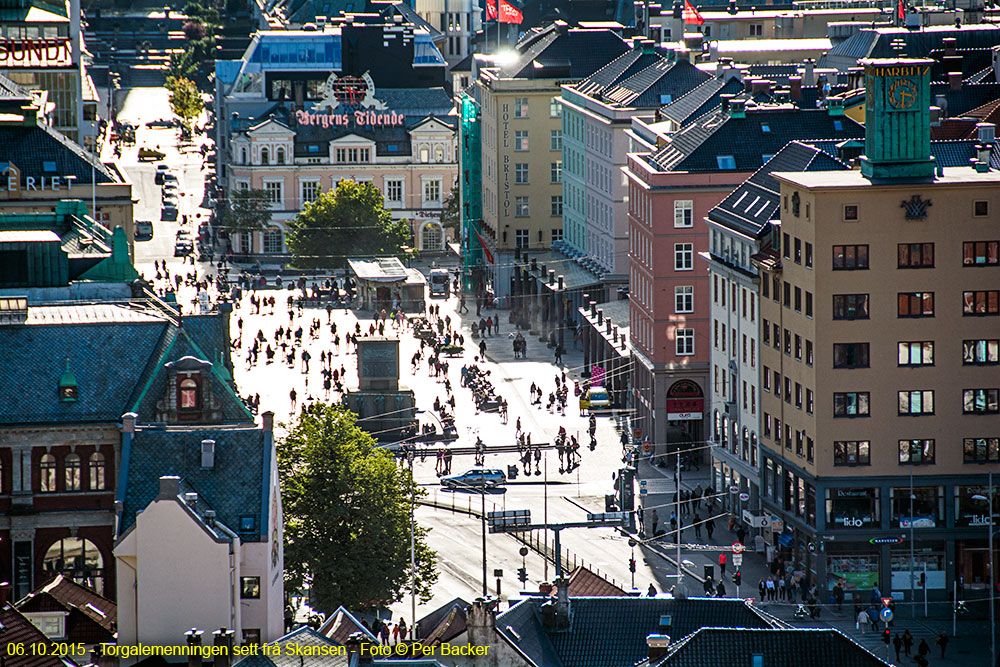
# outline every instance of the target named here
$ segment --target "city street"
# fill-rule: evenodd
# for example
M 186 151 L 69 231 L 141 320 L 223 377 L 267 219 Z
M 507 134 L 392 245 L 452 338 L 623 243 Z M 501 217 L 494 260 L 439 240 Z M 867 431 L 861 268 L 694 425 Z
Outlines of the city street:
M 486 443 L 485 467 L 504 469 L 516 465 L 519 474 L 507 484 L 506 492 L 485 495 L 485 511 L 531 509 L 532 523 L 584 522 L 587 512 L 605 512 L 605 494 L 613 493 L 615 476 L 624 461 L 617 418 L 603 415 L 597 419 L 597 450 L 588 449 L 588 417 L 580 417 L 572 387 L 583 371 L 582 351 L 571 348 L 563 356 L 564 366 L 555 366 L 552 350 L 528 334 L 527 358 L 515 360 L 511 348 L 514 326 L 507 323 L 507 311 L 483 311 L 482 317 L 500 316 L 499 334 L 486 337 L 486 359 L 476 362 L 480 340 L 471 338 L 471 325 L 480 321 L 473 311 L 459 316 L 457 299 L 428 299 L 464 338 L 464 354 L 448 361 L 459 439 L 449 446 L 472 448 L 479 437 Z M 276 306 L 253 315 L 247 293 L 232 314 L 231 332 L 238 344 L 233 351 L 236 383 L 242 396 L 260 395 L 260 410 L 275 411 L 279 436 L 304 402 L 341 399 L 335 391 L 327 396 L 323 389 L 321 354 L 332 354 L 332 368 L 343 369 L 347 387 L 357 387 L 356 355 L 342 338 L 358 324 L 366 334 L 374 314 L 334 308 L 331 315 L 318 305 L 289 313 L 288 300 L 300 292 L 272 286 L 256 294 L 274 298 Z M 135 220 L 153 220 L 154 239 L 136 243 L 136 268 L 150 280 L 157 272 L 152 263 L 165 261 L 172 275 L 196 270 L 199 281 L 216 270 L 201 260 L 194 267 L 173 256 L 174 240 L 185 214 L 191 219 L 185 229 L 196 237 L 198 216 L 206 220 L 210 211 L 202 207 L 206 173 L 199 152 L 178 150 L 176 129 L 146 129 L 145 122 L 171 117 L 164 88 L 129 90 L 118 117 L 138 126 L 136 148 L 126 149 L 120 161 L 135 186 Z M 429 529 L 428 544 L 438 553 L 440 578 L 431 600 L 416 607 L 417 619 L 458 596 L 468 601 L 483 594 L 481 495 L 444 489 L 438 482 L 433 444 L 427 457 L 415 456 L 414 477 L 427 492 L 415 511 L 416 520 Z M 576 528 L 562 533 L 563 559 L 583 565 L 624 589 L 632 589 L 629 536 L 611 528 Z M 571 473 L 562 473 L 555 449 L 545 451 L 540 474 L 523 475 L 516 452 L 490 452 L 490 448 L 514 446 L 517 419 L 534 443 L 553 443 L 561 426 L 580 441 L 581 465 Z M 409 360 L 421 348 L 418 340 L 406 329 L 400 332 L 400 384 L 415 391 L 420 422 L 434 423 L 434 398 L 447 399 L 443 377 L 431 377 L 425 359 L 414 373 Z M 490 595 L 497 594 L 494 569 L 502 569 L 501 595 L 507 599 L 523 589 L 517 578 L 522 543 L 512 535 L 488 534 L 487 539 L 486 586 Z M 676 582 L 675 554 L 654 543 L 635 547 L 634 587 L 644 594 L 651 583 L 657 591 L 668 591 Z M 766 604 L 768 612 L 797 625 L 833 626 L 843 630 L 880 655 L 887 653 L 878 633 L 857 633 L 850 601 L 838 612 L 825 603 L 819 620 L 794 620 L 795 603 Z M 648 535 L 653 508 L 668 531 L 675 485 L 671 468 L 661 469 L 641 460 L 638 471 L 649 492 L 635 499 L 643 505 Z M 178 221 L 160 221 L 160 187 L 154 183 L 155 163 L 140 163 L 135 154 L 139 146 L 159 147 L 179 183 Z M 702 595 L 703 566 L 714 564 L 718 583 L 718 555 L 737 538 L 728 528 L 726 515 L 715 518 L 714 550 L 682 552 L 682 559 L 691 563 L 683 588 L 688 595 Z M 460 384 L 462 365 L 474 363 L 488 373 L 494 387 L 510 406 L 506 424 L 497 413 L 478 413 L 471 392 Z M 277 327 L 305 330 L 295 363 L 287 365 L 279 352 L 270 364 L 262 353 L 256 365 L 249 364 L 248 351 L 259 330 L 274 348 Z M 948 658 L 931 660 L 933 665 L 982 665 L 983 645 L 968 638 L 987 629 L 984 623 L 962 622 Z M 727 595 L 757 596 L 757 582 L 769 573 L 762 554 L 746 553 L 742 565 L 743 585 L 736 591 L 731 564 L 723 580 Z M 564 372 L 570 390 L 565 416 L 529 403 L 529 387 L 535 382 L 547 398 Z M 534 547 L 525 559 L 528 591 L 555 577 L 555 567 Z M 898 612 L 894 631 L 908 627 L 918 639 L 952 631 L 950 620 L 911 622 L 908 610 Z M 701 470 L 681 475 L 683 488 L 710 486 L 708 466 L 702 464 Z M 195 287 L 182 284 L 177 300 L 190 313 L 196 296 Z M 459 474 L 475 465 L 472 454 L 455 456 L 451 473 Z M 411 603 L 408 597 L 391 607 L 393 618 L 411 618 Z M 308 373 L 300 360 L 303 349 L 312 355 Z M 528 539 L 551 545 L 552 533 Z M 692 530 L 687 528 L 683 542 L 696 541 Z M 321 322 L 314 337 L 308 332 L 314 320 Z M 430 260 L 424 258 L 417 268 L 430 269 Z M 199 135 L 196 146 L 210 141 Z M 670 544 L 669 534 L 659 541 Z

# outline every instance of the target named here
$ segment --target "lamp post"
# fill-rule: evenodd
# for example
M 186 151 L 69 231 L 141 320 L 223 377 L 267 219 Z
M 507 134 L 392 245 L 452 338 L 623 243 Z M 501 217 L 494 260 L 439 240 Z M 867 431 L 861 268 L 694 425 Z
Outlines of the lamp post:
M 987 528 L 987 547 L 989 555 L 988 598 L 991 634 L 990 640 L 991 654 L 991 665 L 996 665 L 996 633 L 994 596 L 996 592 L 996 581 L 994 569 L 993 529 L 994 525 L 993 518 L 993 485 L 991 472 L 988 477 L 988 488 L 987 495 L 978 494 L 971 496 L 973 500 L 986 501 L 988 520 L 986 524 Z

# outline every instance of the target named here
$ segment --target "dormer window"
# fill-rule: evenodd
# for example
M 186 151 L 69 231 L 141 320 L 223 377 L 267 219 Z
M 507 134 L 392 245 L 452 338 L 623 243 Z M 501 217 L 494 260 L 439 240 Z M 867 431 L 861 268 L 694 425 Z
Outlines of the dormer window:
M 261 164 L 269 164 L 269 159 L 270 157 L 268 148 L 264 147 L 265 148 L 261 148 Z
M 201 394 L 199 381 L 192 377 L 188 377 L 178 381 L 178 406 L 181 411 L 196 411 L 201 409 Z
M 60 402 L 74 402 L 78 399 L 77 382 L 69 367 L 69 360 L 67 357 L 66 362 L 66 368 L 59 381 L 58 388 L 58 394 Z

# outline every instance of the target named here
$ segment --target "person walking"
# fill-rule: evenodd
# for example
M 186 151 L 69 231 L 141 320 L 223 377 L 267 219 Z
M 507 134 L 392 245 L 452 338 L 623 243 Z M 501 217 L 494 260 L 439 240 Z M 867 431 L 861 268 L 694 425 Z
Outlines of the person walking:
M 904 632 L 902 639 L 903 639 L 904 653 L 907 656 L 911 656 L 911 650 L 913 645 L 914 639 L 908 628 Z
M 692 517 L 692 523 L 694 527 L 695 534 L 696 540 L 701 540 L 701 518 L 699 514 L 695 512 Z
M 714 526 L 714 517 L 709 516 L 705 524 L 709 541 L 713 541 L 713 535 L 715 527 Z
M 897 631 L 893 639 L 893 644 L 895 651 L 896 657 L 896 661 L 899 662 L 901 658 L 900 657 L 900 653 L 902 645 L 902 639 L 899 633 Z
M 927 644 L 926 638 L 922 638 L 918 647 L 918 656 L 926 660 L 928 653 L 929 655 L 930 649 L 928 642 Z
M 856 627 L 862 634 L 866 633 L 869 622 L 869 618 L 867 613 L 865 610 L 861 610 L 857 616 Z M 906 655 L 909 655 L 908 650 Z
M 724 552 L 719 554 L 718 561 L 720 568 L 720 572 L 723 577 L 725 575 L 727 560 L 727 556 Z
M 659 519 L 658 513 L 656 509 L 654 509 L 652 515 L 652 535 L 655 537 L 657 534 L 657 530 Z
M 940 647 L 941 655 L 941 659 L 945 658 L 945 653 L 949 638 L 946 632 L 943 630 L 936 640 L 937 645 Z

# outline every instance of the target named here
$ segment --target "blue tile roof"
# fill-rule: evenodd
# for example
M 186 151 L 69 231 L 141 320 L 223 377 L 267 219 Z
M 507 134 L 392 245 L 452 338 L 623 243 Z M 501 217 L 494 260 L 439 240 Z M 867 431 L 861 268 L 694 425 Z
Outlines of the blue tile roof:
M 225 428 L 157 429 L 139 427 L 131 438 L 124 437 L 122 456 L 122 478 L 118 498 L 124 502 L 119 527 L 119 535 L 125 534 L 135 522 L 136 514 L 146 508 L 159 495 L 159 480 L 161 476 L 174 475 L 181 477 L 185 485 L 200 495 L 217 513 L 217 519 L 239 535 L 244 542 L 265 541 L 269 510 L 267 500 L 271 461 L 271 435 L 259 428 Z M 201 466 L 201 442 L 205 439 L 216 440 L 214 468 L 204 470 Z M 255 530 L 243 532 L 241 519 L 253 516 Z

